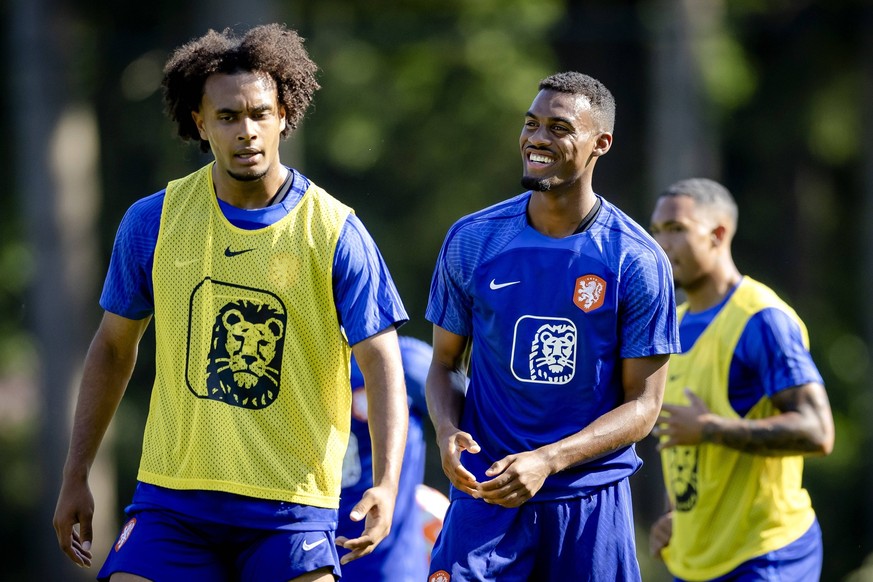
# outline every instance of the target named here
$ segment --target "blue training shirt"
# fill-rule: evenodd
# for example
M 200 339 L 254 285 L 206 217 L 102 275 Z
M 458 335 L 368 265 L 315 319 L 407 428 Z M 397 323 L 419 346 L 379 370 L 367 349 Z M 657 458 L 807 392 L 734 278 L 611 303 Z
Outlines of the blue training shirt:
M 738 415 L 744 416 L 764 397 L 771 397 L 781 390 L 809 383 L 824 383 L 808 349 L 804 344 L 801 329 L 794 320 L 778 308 L 767 308 L 752 316 L 743 331 L 735 349 L 729 370 L 728 395 L 731 406 Z M 736 288 L 735 286 L 719 304 L 698 313 L 686 312 L 680 321 L 679 332 L 683 351 L 690 350 L 698 338 L 731 297 Z
M 364 226 L 354 214 L 350 214 L 340 233 L 333 264 L 333 291 L 339 321 L 351 346 L 392 325 L 398 327 L 409 319 L 380 251 Z M 175 490 L 139 482 L 128 511 L 158 507 L 209 520 L 268 529 L 331 529 L 336 526 L 337 510 L 252 498 L 217 491 Z M 151 316 L 154 311 L 152 269 L 165 193 L 165 189 L 136 202 L 128 209 L 119 226 L 100 302 L 104 310 L 126 318 L 137 320 Z M 290 189 L 282 202 L 260 209 L 240 209 L 218 199 L 219 205 L 226 218 L 236 227 L 251 230 L 266 227 L 278 221 L 294 208 L 312 183 L 295 169 L 288 168 L 292 172 Z
M 527 214 L 530 191 L 458 220 L 448 232 L 435 269 L 426 316 L 429 321 L 453 333 L 472 337 L 470 375 L 460 428 L 470 433 L 482 448 L 478 454 L 462 453 L 462 462 L 481 482 L 491 464 L 509 454 L 528 451 L 573 435 L 624 401 L 621 359 L 673 353 L 679 350 L 672 271 L 662 250 L 643 228 L 603 198 L 601 210 L 588 230 L 560 239 L 549 238 L 528 225 Z M 641 464 L 633 446 L 629 446 L 550 476 L 537 494 L 538 501 L 582 496 L 634 473 Z M 465 495 L 453 489 L 453 497 Z

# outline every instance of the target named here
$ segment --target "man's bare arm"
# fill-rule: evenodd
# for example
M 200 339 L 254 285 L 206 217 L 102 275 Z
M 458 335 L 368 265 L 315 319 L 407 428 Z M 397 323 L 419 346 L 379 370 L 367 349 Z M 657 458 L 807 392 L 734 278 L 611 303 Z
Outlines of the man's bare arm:
M 777 456 L 802 454 L 807 455 L 827 455 L 832 451 L 834 439 L 834 428 L 832 414 L 826 392 L 821 385 L 811 383 L 781 391 L 772 397 L 772 401 L 781 413 L 765 419 L 756 420 L 713 418 L 703 423 L 703 440 L 753 454 Z
M 663 399 L 669 355 L 658 355 L 641 358 L 624 359 L 622 363 L 624 400 L 619 406 L 603 415 L 581 431 L 548 447 L 551 451 L 553 472 L 602 456 L 623 447 L 639 441 L 649 434 L 658 416 Z
M 440 452 L 443 471 L 456 488 L 477 497 L 475 477 L 460 462 L 461 452 L 465 450 L 475 454 L 479 452 L 479 446 L 470 435 L 459 428 L 466 387 L 466 357 L 468 353 L 469 338 L 455 334 L 435 325 L 433 329 L 433 356 L 426 383 L 426 394 L 428 411 L 436 433 L 436 437 Z
M 408 406 L 400 351 L 395 328 L 391 327 L 352 346 L 354 355 L 364 377 L 368 404 L 368 422 L 372 444 L 373 487 L 367 490 L 352 510 L 351 517 L 355 521 L 366 519 L 363 533 L 356 539 L 337 538 L 337 544 L 351 551 L 341 559 L 342 565 L 370 553 L 390 532 L 406 441 L 408 424 Z
M 131 320 L 106 312 L 86 355 L 68 454 L 63 473 L 63 480 L 54 517 L 54 526 L 60 547 L 74 563 L 83 566 L 91 566 L 90 546 L 92 541 L 92 520 L 94 504 L 88 483 L 88 475 L 102 440 L 123 396 L 135 365 L 139 342 L 151 318 Z M 73 528 L 76 524 L 80 525 L 78 534 Z
M 660 449 L 678 445 L 694 445 L 705 442 L 721 445 L 744 452 L 766 456 L 815 455 L 827 455 L 832 451 L 834 440 L 834 427 L 831 409 L 824 387 L 816 383 L 809 383 L 778 392 L 770 399 L 781 413 L 762 419 L 726 418 L 712 413 L 700 399 L 690 391 L 686 391 L 689 401 L 689 406 L 665 405 L 654 434 L 663 438 Z
M 517 507 L 533 497 L 540 489 L 548 476 L 575 465 L 597 458 L 643 439 L 650 431 L 658 415 L 664 392 L 668 359 L 667 354 L 642 358 L 626 359 L 622 361 L 622 381 L 624 392 L 623 402 L 614 409 L 609 411 L 578 432 L 565 438 L 534 450 L 509 455 L 497 461 L 485 473 L 494 478 L 479 485 L 477 490 L 483 500 L 506 507 Z

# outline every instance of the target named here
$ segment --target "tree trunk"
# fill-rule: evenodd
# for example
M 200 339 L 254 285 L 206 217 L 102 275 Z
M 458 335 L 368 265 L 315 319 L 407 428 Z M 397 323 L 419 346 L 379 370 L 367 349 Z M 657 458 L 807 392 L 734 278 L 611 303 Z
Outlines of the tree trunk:
M 647 24 L 650 32 L 652 61 L 650 69 L 651 100 L 649 138 L 649 173 L 653 182 L 648 191 L 655 195 L 676 180 L 698 176 L 718 179 L 717 135 L 708 115 L 699 54 L 701 43 L 718 27 L 723 15 L 723 0 L 656 0 L 650 10 Z
M 672 182 L 689 177 L 708 177 L 717 179 L 718 162 L 717 137 L 708 117 L 698 50 L 700 43 L 719 23 L 722 13 L 722 0 L 657 0 L 648 7 L 646 21 L 652 58 L 650 73 L 649 148 L 649 175 L 652 182 L 645 190 L 651 202 L 646 212 L 651 212 L 655 197 Z M 644 461 L 643 469 L 632 480 L 638 525 L 647 540 L 650 525 L 666 510 L 666 493 L 661 474 L 661 465 L 654 439 L 648 437 L 637 446 L 638 453 Z M 655 568 L 668 579 L 661 564 Z M 639 553 L 647 555 L 648 549 L 642 546 Z
M 23 558 L 33 571 L 32 580 L 75 580 L 84 574 L 60 553 L 51 523 L 70 434 L 71 405 L 80 372 L 80 366 L 97 311 L 85 308 L 95 304 L 96 218 L 98 204 L 96 126 L 91 111 L 72 102 L 73 87 L 63 57 L 74 53 L 69 15 L 58 0 L 15 0 L 11 6 L 12 92 L 17 160 L 15 187 L 25 217 L 26 233 L 36 270 L 26 304 L 29 328 L 37 349 L 38 366 L 34 380 L 39 393 L 33 457 L 38 459 L 39 479 L 34 484 L 35 516 L 21 527 L 31 554 Z M 95 529 L 95 559 L 100 562 L 116 530 L 111 470 L 107 455 L 102 455 L 93 468 L 91 480 L 97 502 Z
M 862 224 L 870 225 L 873 220 L 873 112 L 869 106 L 862 107 L 863 123 L 862 147 L 861 156 L 866 163 L 861 162 L 864 169 L 862 186 L 864 205 L 862 211 L 866 217 Z M 863 76 L 862 84 L 863 92 L 860 103 L 869 104 L 873 98 L 873 36 L 866 34 L 862 43 L 861 72 Z M 867 294 L 873 285 L 873 232 L 869 227 L 863 229 L 862 246 L 862 266 L 858 270 L 860 274 L 860 289 Z M 865 307 L 862 312 L 864 338 L 867 346 L 873 345 L 873 308 L 869 302 L 861 302 Z M 867 529 L 866 536 L 866 548 L 873 549 L 873 502 L 868 495 L 864 499 L 863 504 L 865 509 Z M 873 21 L 873 7 L 867 6 L 862 10 L 864 24 L 859 28 L 869 31 Z M 873 463 L 868 455 L 863 455 L 864 463 L 867 468 L 867 492 L 873 487 Z M 873 410 L 873 392 L 867 389 L 865 397 L 867 415 Z M 867 451 L 873 444 L 873 432 L 867 430 Z M 867 562 L 872 562 L 868 557 Z

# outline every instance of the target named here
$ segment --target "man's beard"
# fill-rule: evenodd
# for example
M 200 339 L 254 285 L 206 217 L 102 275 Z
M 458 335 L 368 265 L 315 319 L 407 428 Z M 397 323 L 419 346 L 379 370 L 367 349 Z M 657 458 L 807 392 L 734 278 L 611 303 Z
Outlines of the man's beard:
M 544 192 L 551 190 L 551 183 L 546 179 L 538 179 L 527 176 L 522 176 L 521 183 L 522 187 L 528 190 Z
M 262 171 L 249 174 L 242 174 L 238 173 L 228 170 L 227 173 L 230 177 L 238 181 L 245 182 L 253 182 L 261 179 L 267 174 L 267 170 Z

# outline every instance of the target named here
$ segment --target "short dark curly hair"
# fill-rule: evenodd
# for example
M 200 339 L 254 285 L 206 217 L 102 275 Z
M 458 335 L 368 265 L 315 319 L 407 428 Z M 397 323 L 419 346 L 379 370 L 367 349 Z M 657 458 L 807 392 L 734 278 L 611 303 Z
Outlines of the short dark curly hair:
M 599 81 L 587 75 L 574 71 L 567 71 L 552 75 L 542 80 L 539 85 L 539 90 L 548 90 L 584 96 L 589 100 L 592 108 L 592 116 L 601 124 L 601 129 L 611 133 L 614 128 L 616 106 L 614 98 L 610 91 Z
M 190 113 L 200 108 L 205 82 L 212 74 L 228 74 L 243 71 L 255 72 L 269 75 L 276 84 L 279 105 L 285 108 L 286 126 L 281 135 L 283 139 L 296 128 L 307 110 L 315 92 L 320 86 L 316 79 L 317 66 L 310 58 L 303 45 L 303 39 L 297 32 L 282 25 L 274 23 L 253 27 L 239 37 L 230 27 L 220 33 L 210 29 L 206 34 L 179 47 L 174 51 L 165 64 L 162 88 L 167 115 L 177 124 L 179 136 L 185 141 L 199 141 L 202 152 L 210 151 L 208 141 L 202 140 Z

